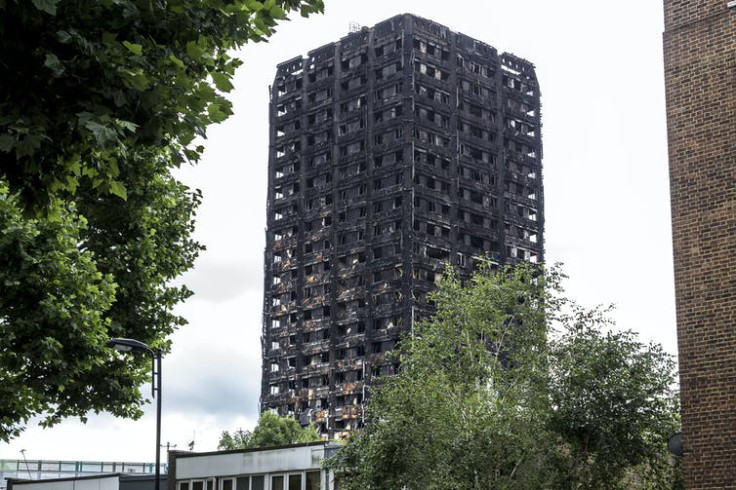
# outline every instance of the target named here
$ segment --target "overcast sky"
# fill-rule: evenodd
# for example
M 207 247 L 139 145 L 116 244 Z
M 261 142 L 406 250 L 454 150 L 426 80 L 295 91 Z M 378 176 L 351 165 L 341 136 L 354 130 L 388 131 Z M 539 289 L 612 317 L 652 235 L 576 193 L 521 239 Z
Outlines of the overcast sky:
M 202 163 L 179 173 L 186 183 L 203 191 L 204 201 L 198 215 L 197 236 L 208 248 L 184 280 L 197 294 L 178 310 L 190 323 L 174 335 L 172 353 L 163 359 L 163 440 L 182 449 L 194 438 L 196 451 L 215 450 L 220 431 L 252 428 L 258 416 L 263 253 L 265 243 L 268 125 L 268 87 L 273 79 L 276 64 L 345 36 L 352 21 L 367 27 L 402 12 L 423 16 L 535 63 L 542 96 L 546 236 L 546 261 L 565 263 L 568 295 L 586 306 L 615 302 L 617 326 L 639 331 L 644 339 L 662 343 L 667 351 L 676 354 L 676 346 L 661 33 L 663 29 L 662 2 L 566 0 L 477 0 L 460 2 L 377 0 L 326 0 L 326 14 L 283 24 L 269 43 L 246 46 L 241 54 L 246 64 L 237 73 L 233 98 L 235 115 L 210 131 Z M 86 426 L 71 420 L 46 431 L 33 426 L 10 444 L 0 444 L 0 459 L 19 459 L 24 448 L 28 459 L 115 461 L 154 461 L 154 409 L 148 405 L 146 415 L 139 421 L 120 420 L 104 415 L 91 417 Z

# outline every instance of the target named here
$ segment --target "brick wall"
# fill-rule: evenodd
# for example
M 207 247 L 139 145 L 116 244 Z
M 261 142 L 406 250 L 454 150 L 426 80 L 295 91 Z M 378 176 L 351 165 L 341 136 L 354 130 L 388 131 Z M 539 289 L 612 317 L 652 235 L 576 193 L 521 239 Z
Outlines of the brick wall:
M 664 43 L 673 234 L 685 471 L 687 489 L 736 488 L 736 8 L 727 8 L 728 0 L 664 0 L 665 24 Z

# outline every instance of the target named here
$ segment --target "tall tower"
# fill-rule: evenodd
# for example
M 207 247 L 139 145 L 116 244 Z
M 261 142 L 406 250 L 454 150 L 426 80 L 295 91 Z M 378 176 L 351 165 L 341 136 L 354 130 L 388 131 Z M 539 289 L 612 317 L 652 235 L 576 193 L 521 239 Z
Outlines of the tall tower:
M 664 0 L 665 22 L 664 43 L 672 216 L 685 478 L 687 489 L 736 488 L 736 2 L 732 0 Z
M 266 245 L 261 410 L 276 409 L 283 415 L 293 415 L 304 424 L 314 421 L 323 435 L 340 436 L 362 425 L 365 388 L 381 376 L 395 373 L 396 360 L 386 355 L 414 322 L 432 312 L 425 296 L 432 290 L 446 261 L 469 273 L 480 254 L 489 254 L 497 263 L 536 262 L 543 258 L 543 203 L 539 93 L 533 65 L 431 21 L 410 15 L 401 15 L 350 34 L 340 40 L 278 65 L 271 95 L 267 247 Z

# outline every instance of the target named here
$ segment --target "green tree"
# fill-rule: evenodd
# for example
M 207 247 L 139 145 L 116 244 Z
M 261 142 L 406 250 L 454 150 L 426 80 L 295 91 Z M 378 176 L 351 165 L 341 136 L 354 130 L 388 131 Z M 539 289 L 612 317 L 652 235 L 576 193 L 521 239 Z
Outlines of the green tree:
M 231 78 L 241 62 L 230 53 L 249 41 L 263 41 L 273 34 L 277 21 L 296 9 L 304 16 L 323 10 L 322 0 L 85 0 L 72 2 L 57 0 L 0 0 L 0 60 L 0 81 L 0 148 L 2 177 L 9 182 L 11 193 L 20 192 L 24 204 L 37 209 L 49 206 L 53 195 L 73 196 L 83 184 L 102 195 L 111 193 L 124 198 L 128 190 L 120 175 L 123 167 L 135 165 L 129 155 L 142 147 L 163 153 L 171 166 L 198 159 L 204 148 L 194 142 L 196 136 L 204 136 L 208 124 L 221 122 L 231 114 L 231 104 L 223 94 L 233 89 Z
M 412 335 L 401 340 L 400 373 L 384 380 L 380 387 L 370 392 L 367 429 L 340 451 L 333 463 L 344 488 L 394 489 L 545 488 L 544 482 L 533 472 L 545 449 L 537 446 L 537 437 L 543 433 L 545 420 L 537 415 L 544 413 L 546 402 L 543 396 L 544 364 L 545 305 L 543 301 L 546 279 L 528 266 L 494 272 L 486 267 L 463 286 L 460 279 L 451 274 L 444 277 L 432 298 L 438 309 L 432 319 L 417 324 Z
M 602 334 L 599 330 L 606 322 L 600 311 L 586 312 L 561 298 L 560 271 L 523 266 L 495 270 L 486 265 L 465 282 L 449 273 L 432 296 L 438 311 L 429 321 L 418 323 L 412 335 L 402 340 L 400 351 L 401 370 L 370 391 L 367 426 L 327 463 L 336 470 L 343 489 L 409 489 L 672 488 L 673 472 L 665 455 L 667 438 L 677 426 L 675 398 L 670 387 L 674 379 L 672 359 L 657 347 L 639 344 L 633 334 Z M 580 446 L 585 438 L 575 408 L 585 413 L 588 433 L 597 435 L 596 445 Z M 618 455 L 614 461 L 603 461 L 608 455 Z M 602 372 L 610 375 L 601 381 Z
M 270 412 L 263 412 L 260 417 L 258 423 L 252 432 L 239 429 L 231 434 L 227 431 L 223 431 L 218 446 L 218 450 L 251 449 L 261 447 L 276 446 L 319 441 L 320 439 L 317 431 L 314 426 L 301 427 L 296 420 L 290 417 L 282 417 Z
M 42 415 L 42 423 L 49 426 L 64 418 L 105 410 L 119 416 L 138 417 L 144 400 L 138 389 L 150 370 L 149 360 L 127 356 L 117 358 L 104 344 L 109 337 L 131 337 L 168 351 L 170 333 L 186 321 L 172 313 L 173 307 L 191 294 L 186 287 L 172 285 L 172 280 L 191 267 L 202 246 L 192 239 L 193 220 L 201 195 L 175 180 L 170 172 L 184 162 L 196 162 L 204 149 L 195 137 L 205 137 L 207 126 L 225 120 L 232 111 L 225 94 L 231 90 L 234 71 L 242 63 L 231 53 L 245 43 L 263 41 L 273 34 L 276 23 L 295 10 L 305 16 L 322 10 L 322 0 L 87 0 L 72 2 L 57 0 L 0 0 L 0 400 L 0 441 L 17 436 L 31 416 Z
M 665 450 L 668 438 L 679 429 L 678 400 L 672 388 L 675 382 L 675 362 L 657 343 L 643 344 L 632 331 L 612 331 L 606 309 L 587 310 L 573 305 L 570 311 L 560 317 L 561 332 L 550 344 L 549 381 L 548 390 L 551 405 L 549 428 L 557 444 L 557 450 L 550 454 L 549 464 L 557 468 L 555 488 L 598 488 L 602 489 L 667 488 L 682 484 L 679 468 L 673 465 Z
M 228 431 L 223 431 L 218 444 L 218 450 L 233 450 L 246 449 L 250 448 L 250 440 L 252 435 L 251 431 L 244 430 L 241 428 L 231 433 Z

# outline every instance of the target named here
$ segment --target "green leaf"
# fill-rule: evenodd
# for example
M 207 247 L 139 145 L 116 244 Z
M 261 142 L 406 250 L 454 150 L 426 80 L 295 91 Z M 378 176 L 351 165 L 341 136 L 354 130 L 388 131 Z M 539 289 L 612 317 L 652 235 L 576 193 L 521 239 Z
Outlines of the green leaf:
M 199 63 L 203 61 L 204 50 L 194 41 L 189 41 L 186 45 L 187 54 L 194 61 Z
M 199 161 L 200 157 L 200 155 L 197 151 L 190 149 L 184 149 L 183 151 L 184 155 L 190 163 L 191 162 L 195 162 Z
M 127 99 L 126 99 L 125 95 L 122 90 L 116 90 L 113 94 L 113 100 L 115 104 L 117 107 L 121 107 L 125 105 Z
M 16 156 L 20 158 L 20 157 L 29 156 L 33 155 L 41 146 L 41 135 L 33 133 L 35 134 L 29 134 L 19 140 L 16 144 Z
M 132 122 L 123 120 L 118 120 L 117 122 L 120 128 L 131 132 L 135 132 L 138 127 L 138 125 Z
M 112 47 L 118 45 L 118 43 L 116 39 L 118 33 L 104 32 L 102 34 L 102 43 L 108 47 Z
M 131 43 L 127 41 L 122 41 L 122 43 L 128 50 L 134 54 L 139 56 L 142 55 L 142 45 L 138 44 Z
M 278 6 L 274 6 L 269 10 L 269 14 L 272 18 L 277 19 L 284 19 L 286 18 L 286 14 L 284 10 L 280 7 Z
M 68 32 L 64 30 L 60 30 L 56 32 L 57 38 L 62 44 L 68 44 L 72 39 L 72 37 L 69 32 Z M 103 37 L 104 39 L 104 35 L 103 33 Z
M 71 173 L 76 176 L 78 176 L 81 174 L 81 170 L 82 168 L 80 159 L 79 155 L 77 155 L 71 159 L 68 163 L 68 168 Z
M 127 191 L 124 185 L 117 181 L 111 181 L 109 185 L 109 189 L 111 194 L 118 196 L 124 200 L 127 200 Z
M 230 92 L 234 88 L 229 76 L 225 74 L 218 72 L 213 72 L 209 75 L 211 75 L 216 87 L 221 91 L 226 92 Z
M 267 27 L 261 18 L 257 17 L 253 19 L 254 31 L 254 33 L 259 36 L 263 36 L 264 34 L 264 30 L 267 30 Z
M 57 12 L 57 5 L 60 0 L 32 0 L 33 5 L 39 10 L 55 16 Z
M 224 9 L 226 13 L 231 14 L 242 12 L 249 12 L 250 10 L 245 2 L 238 2 L 236 3 L 226 5 Z
M 213 122 L 218 123 L 222 122 L 228 118 L 227 114 L 223 112 L 221 106 L 218 104 L 210 104 L 207 108 L 209 116 Z
M 83 123 L 83 126 L 90 131 L 91 131 L 95 139 L 100 147 L 104 148 L 116 140 L 117 134 L 115 130 L 105 125 L 93 120 L 88 120 Z
M 135 89 L 139 91 L 144 91 L 150 86 L 150 82 L 147 76 L 141 71 L 124 71 L 124 80 L 130 87 Z
M 51 53 L 46 55 L 44 65 L 52 71 L 53 75 L 57 78 L 63 73 L 65 69 L 63 65 L 55 54 Z
M 78 179 L 70 175 L 66 177 L 66 187 L 71 193 L 75 193 L 77 188 L 79 184 Z
M 9 134 L 0 134 L 0 151 L 6 152 L 10 152 L 13 148 L 15 144 L 15 138 Z
M 99 173 L 99 171 L 94 167 L 89 166 L 85 166 L 82 171 L 82 176 L 83 176 L 91 178 L 95 178 Z
M 255 0 L 248 0 L 246 3 L 247 7 L 251 10 L 256 12 L 262 10 L 264 7 L 263 3 L 259 1 Z
M 177 66 L 182 69 L 186 69 L 186 66 L 182 60 L 175 56 L 176 55 L 171 54 L 169 57 L 170 62 L 171 61 Z

